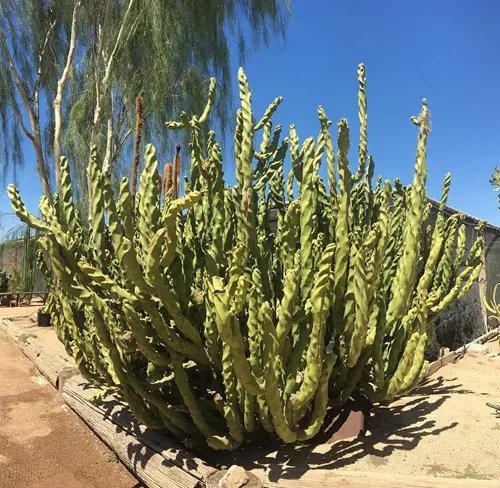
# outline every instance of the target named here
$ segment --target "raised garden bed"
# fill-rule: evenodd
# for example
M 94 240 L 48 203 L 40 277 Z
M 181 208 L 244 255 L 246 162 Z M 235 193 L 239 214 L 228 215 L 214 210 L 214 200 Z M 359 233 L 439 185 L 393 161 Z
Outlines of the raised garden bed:
M 89 401 L 97 391 L 78 375 L 71 361 L 49 348 L 35 336 L 23 330 L 23 322 L 3 319 L 1 326 L 53 385 L 57 385 L 63 399 L 117 455 L 124 464 L 149 488 L 180 487 L 195 487 L 209 485 L 220 469 L 235 464 L 241 465 L 257 476 L 265 487 L 389 487 L 500 487 L 496 430 L 500 428 L 500 420 L 491 406 L 500 403 L 498 388 L 500 360 L 493 356 L 498 350 L 498 340 L 492 340 L 499 332 L 499 328 L 478 339 L 476 343 L 488 342 L 490 356 L 482 354 L 478 357 L 468 354 L 462 359 L 464 348 L 449 354 L 432 365 L 430 371 L 434 373 L 442 366 L 447 366 L 440 374 L 429 377 L 427 382 L 409 395 L 388 406 L 378 408 L 376 414 L 367 420 L 367 435 L 354 439 L 316 445 L 312 443 L 297 446 L 246 446 L 244 451 L 229 453 L 202 451 L 188 451 L 168 438 L 137 423 L 125 405 L 110 396 L 98 404 Z M 486 469 L 489 461 L 494 468 Z M 483 434 L 489 430 L 489 438 Z M 490 445 L 494 451 L 488 453 Z

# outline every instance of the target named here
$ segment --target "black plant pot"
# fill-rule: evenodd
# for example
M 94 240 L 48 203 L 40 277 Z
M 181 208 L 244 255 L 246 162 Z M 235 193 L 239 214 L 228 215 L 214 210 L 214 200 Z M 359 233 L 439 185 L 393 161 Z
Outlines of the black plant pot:
M 47 327 L 51 326 L 51 318 L 50 314 L 49 314 L 38 312 L 37 318 L 39 327 Z

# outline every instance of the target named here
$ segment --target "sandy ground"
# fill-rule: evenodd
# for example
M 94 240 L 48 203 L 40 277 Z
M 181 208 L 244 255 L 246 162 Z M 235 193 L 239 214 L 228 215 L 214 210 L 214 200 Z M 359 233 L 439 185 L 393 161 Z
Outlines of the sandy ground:
M 41 308 L 42 304 L 36 305 L 15 307 L 11 307 L 1 306 L 0 309 L 0 318 L 10 318 L 27 317 Z
M 58 397 L 56 390 L 43 378 L 32 364 L 4 332 L 0 332 L 0 487 L 5 488 L 138 488 L 142 485 L 119 463 L 113 454 Z
M 17 328 L 21 329 L 29 334 L 35 334 L 40 342 L 49 349 L 61 355 L 66 355 L 65 349 L 62 343 L 58 339 L 52 327 L 38 327 L 37 323 L 29 320 L 29 316 L 38 310 L 41 306 L 27 306 L 25 307 L 12 307 L 8 308 L 4 307 L 0 307 L 0 318 L 9 318 Z
M 500 480 L 500 414 L 486 403 L 500 405 L 500 357 L 494 358 L 483 356 L 477 358 L 466 355 L 464 358 L 439 370 L 427 382 L 409 395 L 395 402 L 391 406 L 378 408 L 366 422 L 367 433 L 364 437 L 316 446 L 306 445 L 291 447 L 280 447 L 279 455 L 276 446 L 264 449 L 245 447 L 246 455 L 218 453 L 208 459 L 222 467 L 234 463 L 243 465 L 247 469 L 269 469 L 269 478 L 274 481 L 282 477 L 298 478 L 308 469 L 340 469 L 411 475 L 428 475 L 446 477 Z M 498 338 L 488 344 L 490 352 L 499 351 Z

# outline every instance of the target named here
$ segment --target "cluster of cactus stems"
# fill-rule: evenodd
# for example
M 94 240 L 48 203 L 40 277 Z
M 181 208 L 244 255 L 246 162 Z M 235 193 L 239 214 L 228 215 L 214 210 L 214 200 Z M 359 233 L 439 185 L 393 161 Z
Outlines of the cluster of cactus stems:
M 273 432 L 286 443 L 309 440 L 319 432 L 329 408 L 345 404 L 357 391 L 374 402 L 389 401 L 413 388 L 426 373 L 425 349 L 432 339 L 432 324 L 449 303 L 463 296 L 477 280 L 482 261 L 483 231 L 467 253 L 465 227 L 460 215 L 445 219 L 443 212 L 450 185 L 450 175 L 445 176 L 439 214 L 433 227 L 423 225 L 431 211 L 426 194 L 426 150 L 430 118 L 425 99 L 419 116 L 411 118 L 419 131 L 413 183 L 373 181 L 374 165 L 367 149 L 367 110 L 365 68 L 358 66 L 360 138 L 357 170 L 352 174 L 348 160 L 350 141 L 347 119 L 338 121 L 336 145 L 332 139 L 329 121 L 322 107 L 318 109 L 320 134 L 300 142 L 294 125 L 283 139 L 281 125 L 273 126 L 272 117 L 283 99 L 276 97 L 259 120 L 253 113 L 249 86 L 242 68 L 238 74 L 240 101 L 235 132 L 236 186 L 224 186 L 222 152 L 212 131 L 203 138 L 203 128 L 215 99 L 215 80 L 211 80 L 207 105 L 202 115 L 165 123 L 168 130 L 189 130 L 191 164 L 179 198 L 179 150 L 173 167 L 168 164 L 161 180 L 154 146 L 147 144 L 138 192 L 123 178 L 117 196 L 101 172 L 95 149 L 91 149 L 92 211 L 91 229 L 85 229 L 75 208 L 67 160 L 61 159 L 62 182 L 53 204 L 42 196 L 39 207 L 43 220 L 27 212 L 16 187 L 8 187 L 14 210 L 22 221 L 41 232 L 39 263 L 53 292 L 49 304 L 57 334 L 85 377 L 126 400 L 136 417 L 151 428 L 164 429 L 190 446 L 204 439 L 214 449 L 236 449 L 256 431 Z M 318 173 L 321 164 L 326 164 L 328 179 L 326 184 Z M 276 229 L 269 225 L 270 210 L 277 212 Z M 287 154 L 292 167 L 285 176 Z
M 489 314 L 488 318 L 497 321 L 497 325 L 500 320 L 500 303 L 498 300 L 498 288 L 500 285 L 500 283 L 497 283 L 494 288 L 492 294 L 492 298 L 488 301 L 487 294 L 487 284 L 483 279 L 480 283 L 480 291 L 482 303 L 486 310 Z M 500 336 L 499 338 L 499 344 L 500 342 Z

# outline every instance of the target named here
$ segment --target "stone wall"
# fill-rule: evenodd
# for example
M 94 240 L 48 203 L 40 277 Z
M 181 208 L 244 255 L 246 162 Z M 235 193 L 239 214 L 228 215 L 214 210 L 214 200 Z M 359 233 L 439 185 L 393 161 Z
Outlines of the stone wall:
M 443 313 L 435 324 L 436 338 L 434 346 L 440 346 L 455 349 L 471 341 L 497 325 L 496 320 L 489 318 L 481 299 L 480 283 L 478 281 L 464 297 L 451 304 Z M 494 287 L 500 280 L 500 228 L 487 223 L 484 232 L 485 247 L 484 252 L 484 265 L 479 280 L 486 285 L 482 289 L 486 291 L 487 299 L 491 300 Z M 469 250 L 476 238 L 477 234 L 476 228 L 480 219 L 464 214 L 467 232 L 466 250 Z M 437 211 L 437 203 L 431 200 L 433 207 L 430 221 L 434 221 Z M 447 206 L 444 213 L 448 216 L 459 212 Z

